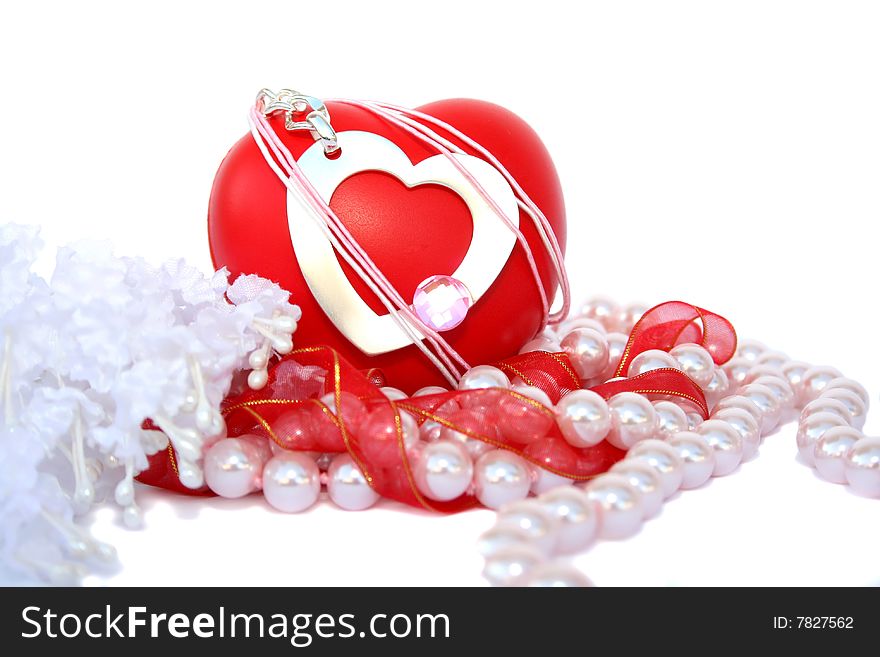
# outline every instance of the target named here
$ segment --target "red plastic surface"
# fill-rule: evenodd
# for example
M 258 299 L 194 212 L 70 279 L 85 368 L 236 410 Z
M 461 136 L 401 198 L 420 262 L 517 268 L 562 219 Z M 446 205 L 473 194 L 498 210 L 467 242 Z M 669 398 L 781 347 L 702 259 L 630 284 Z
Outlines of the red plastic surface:
M 389 385 L 411 392 L 422 386 L 445 383 L 436 370 L 414 346 L 368 358 L 340 334 L 311 295 L 295 259 L 286 216 L 286 190 L 267 165 L 249 134 L 234 145 L 218 169 L 210 199 L 208 217 L 209 240 L 215 266 L 227 266 L 232 273 L 256 273 L 277 282 L 292 293 L 292 301 L 300 305 L 304 313 L 295 337 L 296 345 L 330 345 L 358 368 L 381 368 Z M 452 274 L 468 249 L 472 230 L 471 217 L 461 198 L 447 188 L 426 185 L 410 189 L 385 173 L 365 172 L 349 178 L 336 190 L 330 205 L 404 298 L 410 298 L 417 284 L 432 274 Z M 476 100 L 458 99 L 435 102 L 418 108 L 458 128 L 493 153 L 547 216 L 563 248 L 565 244 L 565 216 L 563 195 L 552 160 L 537 134 L 519 117 L 496 105 Z M 443 335 L 472 365 L 494 362 L 513 354 L 539 330 L 542 305 L 522 249 L 518 244 L 492 288 L 474 305 L 464 323 Z M 380 134 L 396 143 L 414 163 L 437 154 L 408 134 L 360 108 L 330 103 L 328 107 L 336 130 L 364 130 Z M 533 251 L 549 298 L 558 285 L 549 260 L 528 217 L 521 214 L 520 226 Z M 275 117 L 272 125 L 296 158 L 314 142 L 308 133 L 285 131 L 281 117 Z M 348 279 L 375 311 L 385 310 L 345 264 Z

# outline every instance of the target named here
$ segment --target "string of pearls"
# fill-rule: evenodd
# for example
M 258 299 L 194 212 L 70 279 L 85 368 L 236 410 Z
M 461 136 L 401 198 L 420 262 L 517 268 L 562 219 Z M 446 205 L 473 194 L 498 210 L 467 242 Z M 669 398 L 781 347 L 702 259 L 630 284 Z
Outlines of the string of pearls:
M 606 440 L 628 454 L 608 472 L 579 485 L 508 450 L 497 449 L 456 429 L 400 411 L 401 430 L 419 492 L 429 500 L 446 501 L 471 493 L 486 507 L 499 510 L 497 523 L 479 541 L 487 579 L 494 585 L 588 585 L 588 579 L 556 558 L 588 547 L 595 539 L 619 539 L 633 535 L 676 491 L 697 488 L 714 476 L 725 476 L 756 454 L 762 438 L 800 413 L 797 441 L 801 459 L 830 481 L 848 484 L 861 494 L 880 497 L 880 440 L 861 434 L 870 399 L 862 386 L 829 367 L 811 367 L 753 341 L 742 341 L 734 359 L 718 368 L 707 351 L 697 344 L 680 344 L 668 352 L 649 350 L 634 358 L 626 375 L 633 376 L 658 368 L 679 368 L 703 389 L 712 416 L 706 421 L 686 402 L 674 397 L 649 399 L 637 393 L 620 393 L 607 400 L 584 388 L 566 394 L 555 406 L 543 391 L 488 365 L 466 371 L 458 386 L 459 390 L 510 389 L 553 410 L 564 441 L 547 436 L 555 419 L 540 413 L 502 415 L 493 430 L 520 447 L 533 461 L 552 463 L 562 470 L 567 446 L 590 447 Z M 329 449 L 315 452 L 291 451 L 254 434 L 219 441 L 204 455 L 205 482 L 218 496 L 236 498 L 261 490 L 268 504 L 283 512 L 300 512 L 316 504 L 324 490 L 331 501 L 345 510 L 363 510 L 380 499 L 352 458 L 338 445 L 338 431 L 325 436 L 301 408 L 277 419 L 276 432 L 310 436 Z M 588 301 L 579 315 L 549 328 L 522 350 L 566 351 L 585 388 L 610 379 L 632 329 L 645 309 L 639 306 L 620 308 L 604 298 Z M 370 413 L 356 396 L 342 392 L 340 413 L 331 393 L 319 401 L 358 435 L 372 462 L 393 465 L 397 458 L 397 427 L 383 408 Z M 486 421 L 479 411 L 453 402 L 448 422 L 460 429 L 486 432 Z M 381 390 L 392 402 L 407 398 L 406 392 L 385 386 Z M 431 387 L 416 391 L 415 396 L 448 392 L 444 387 Z
M 261 490 L 269 505 L 284 512 L 301 512 L 317 502 L 323 489 L 331 501 L 345 510 L 362 510 L 370 507 L 380 498 L 348 454 L 286 450 L 263 436 L 247 435 L 213 442 L 204 457 L 205 484 L 218 496 L 230 498 L 242 497 Z M 509 450 L 498 449 L 433 420 L 419 423 L 413 414 L 400 410 L 401 428 L 418 491 L 430 501 L 448 501 L 465 494 L 474 494 L 483 505 L 493 509 L 572 481 L 539 467 Z M 570 394 L 555 407 L 545 392 L 518 379 L 510 380 L 502 370 L 489 366 L 478 366 L 465 373 L 458 384 L 458 390 L 510 389 L 555 411 L 566 440 L 576 448 L 597 443 L 606 437 L 614 443 L 629 442 L 659 418 L 665 427 L 687 428 L 685 412 L 667 401 L 652 405 L 637 395 L 618 395 L 608 404 L 594 392 L 582 391 Z M 547 329 L 540 344 L 525 345 L 524 349 L 566 350 L 585 380 L 609 378 L 608 370 L 620 357 L 631 329 L 645 309 L 639 305 L 617 310 L 606 301 L 595 302 L 585 315 Z M 489 427 L 478 409 L 465 408 L 453 400 L 446 405 L 449 422 L 458 428 L 483 433 L 492 428 L 537 460 L 560 456 L 552 440 L 544 440 L 554 421 L 523 402 L 524 414 L 503 414 L 497 427 Z M 368 413 L 362 401 L 344 391 L 341 398 L 342 416 L 348 429 L 362 437 L 360 444 L 370 452 L 373 462 L 393 464 L 397 461 L 397 428 L 385 410 Z M 274 432 L 292 436 L 308 434 L 330 448 L 339 434 L 326 423 L 311 423 L 305 410 L 296 409 L 278 418 Z M 408 394 L 391 386 L 380 389 L 392 402 L 408 398 Z M 436 385 L 416 391 L 413 396 L 443 393 L 448 389 Z M 330 413 L 337 414 L 333 393 L 319 400 Z M 655 361 L 647 354 L 633 366 L 646 372 Z M 658 351 L 663 366 L 680 366 L 666 354 Z M 613 433 L 612 418 L 627 418 Z M 702 366 L 709 367 L 712 359 L 702 350 Z M 684 352 L 679 355 L 686 364 L 695 360 Z M 321 436 L 322 427 L 332 435 Z M 336 443 L 335 453 L 345 448 Z M 564 347 L 555 341 L 560 334 Z
M 591 586 L 589 579 L 559 558 L 585 549 L 598 539 L 622 539 L 637 533 L 643 522 L 657 515 L 664 501 L 678 490 L 697 488 L 713 476 L 725 476 L 755 455 L 762 438 L 783 423 L 798 417 L 797 446 L 801 460 L 830 482 L 848 484 L 859 494 L 880 498 L 880 438 L 867 438 L 862 432 L 870 400 L 863 386 L 830 367 L 812 367 L 754 341 L 742 341 L 736 357 L 719 369 L 698 345 L 682 345 L 669 352 L 645 352 L 632 361 L 630 376 L 659 367 L 679 367 L 703 388 L 712 414 L 709 421 L 669 400 L 651 402 L 640 394 L 624 393 L 605 401 L 588 391 L 574 391 L 557 404 L 561 429 L 569 442 L 586 446 L 605 440 L 628 451 L 625 458 L 605 473 L 584 484 L 554 487 L 531 499 L 511 503 L 501 507 L 495 525 L 479 539 L 478 548 L 485 560 L 484 575 L 492 585 L 567 586 Z M 612 302 L 602 299 L 587 302 L 577 327 L 558 342 L 582 373 L 603 372 L 604 350 L 612 352 L 612 362 L 617 362 L 618 336 L 603 335 L 598 324 L 607 330 L 619 316 Z M 541 338 L 548 349 L 556 345 L 552 334 Z

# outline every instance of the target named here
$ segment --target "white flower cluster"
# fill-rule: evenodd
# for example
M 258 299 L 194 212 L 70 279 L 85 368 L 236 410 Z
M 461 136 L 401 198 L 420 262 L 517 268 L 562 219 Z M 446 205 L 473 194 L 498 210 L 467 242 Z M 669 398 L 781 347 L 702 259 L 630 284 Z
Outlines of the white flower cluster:
M 277 285 L 255 276 L 242 276 L 230 285 L 225 269 L 208 278 L 179 259 L 156 269 L 140 258 L 116 258 L 107 245 L 88 243 L 59 250 L 53 275 L 46 281 L 31 270 L 41 247 L 37 228 L 2 224 L 0 228 L 0 581 L 25 576 L 56 583 L 77 582 L 91 564 L 116 560 L 113 548 L 95 540 L 75 520 L 104 498 L 116 499 L 128 527 L 139 527 L 142 518 L 134 498 L 133 477 L 147 467 L 147 457 L 172 443 L 182 483 L 194 489 L 203 486 L 201 462 L 204 449 L 226 433 L 219 405 L 232 388 L 265 386 L 270 358 L 289 352 L 301 311 Z M 141 429 L 147 419 L 163 431 Z

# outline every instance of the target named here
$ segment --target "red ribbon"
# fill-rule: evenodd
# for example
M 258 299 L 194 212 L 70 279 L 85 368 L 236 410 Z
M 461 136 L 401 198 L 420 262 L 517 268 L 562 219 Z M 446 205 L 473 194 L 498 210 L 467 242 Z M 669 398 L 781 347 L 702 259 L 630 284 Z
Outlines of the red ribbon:
M 606 399 L 623 392 L 632 392 L 650 396 L 673 396 L 691 403 L 704 420 L 709 418 L 709 411 L 703 391 L 696 383 L 680 370 L 669 368 L 661 368 L 644 373 L 635 377 L 611 381 L 589 388 Z
M 456 391 L 391 402 L 377 388 L 379 373 L 358 371 L 330 347 L 301 348 L 272 367 L 266 388 L 228 397 L 222 405 L 230 437 L 255 432 L 287 449 L 335 453 L 348 452 L 364 471 L 373 488 L 383 496 L 438 511 L 455 511 L 475 505 L 472 495 L 442 503 L 426 500 L 418 491 L 401 431 L 401 412 L 410 413 L 420 425 L 431 421 L 498 448 L 511 450 L 544 469 L 575 479 L 587 479 L 605 471 L 625 453 L 605 442 L 590 448 L 573 448 L 562 438 L 552 410 L 514 391 L 499 389 Z M 633 329 L 616 371 L 624 373 L 635 356 L 649 349 L 668 349 L 687 340 L 705 346 L 717 364 L 724 364 L 735 352 L 736 338 L 732 325 L 719 315 L 682 302 L 669 302 L 648 310 Z M 512 380 L 517 378 L 546 392 L 554 404 L 566 393 L 581 388 L 581 382 L 565 353 L 529 352 L 496 363 Z M 621 392 L 634 392 L 651 396 L 670 396 L 689 401 L 705 420 L 709 412 L 701 388 L 680 370 L 663 368 L 631 378 L 610 381 L 591 388 L 606 399 Z M 206 488 L 193 492 L 179 482 L 173 448 L 150 458 L 150 466 L 138 479 L 145 483 L 187 494 L 211 494 Z M 388 430 L 361 433 L 348 429 L 346 417 L 355 412 Z M 529 442 L 516 434 L 532 426 L 542 438 Z M 334 407 L 343 409 L 338 416 L 318 398 L 331 393 Z
M 673 301 L 660 304 L 646 311 L 634 327 L 616 370 L 615 376 L 625 376 L 633 358 L 642 352 L 652 349 L 668 351 L 677 344 L 688 343 L 700 344 L 711 354 L 715 363 L 721 365 L 732 358 L 736 350 L 737 340 L 735 330 L 729 321 L 717 314 L 685 302 Z
M 615 369 L 615 377 L 625 376 L 634 357 L 645 351 L 654 349 L 668 351 L 677 344 L 690 343 L 700 344 L 711 354 L 715 363 L 720 365 L 726 362 L 734 355 L 736 348 L 736 333 L 731 323 L 720 315 L 684 302 L 674 301 L 660 304 L 646 311 L 633 328 L 622 356 Z M 568 392 L 581 387 L 581 383 L 565 353 L 530 352 L 509 358 L 494 364 L 511 378 L 518 377 L 528 384 L 542 389 L 555 403 Z M 610 381 L 590 388 L 606 399 L 621 392 L 632 392 L 655 396 L 673 396 L 690 402 L 704 419 L 708 418 L 708 408 L 702 389 L 680 370 L 665 368 L 651 371 L 635 377 Z
M 534 351 L 516 355 L 495 363 L 494 366 L 505 372 L 511 380 L 518 378 L 524 383 L 531 386 L 537 387 L 546 393 L 554 404 L 558 402 L 560 398 L 569 392 L 581 388 L 581 382 L 574 369 L 566 353 L 553 353 L 542 351 Z

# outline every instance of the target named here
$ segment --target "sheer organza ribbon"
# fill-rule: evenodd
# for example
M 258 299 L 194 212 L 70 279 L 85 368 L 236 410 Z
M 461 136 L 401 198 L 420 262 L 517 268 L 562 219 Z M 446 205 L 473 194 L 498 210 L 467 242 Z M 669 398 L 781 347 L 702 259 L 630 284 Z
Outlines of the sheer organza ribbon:
M 650 309 L 641 317 L 632 330 L 624 352 L 617 367 L 615 377 L 625 376 L 634 357 L 643 352 L 652 349 L 667 351 L 677 344 L 686 343 L 698 343 L 710 352 L 716 365 L 721 365 L 732 358 L 736 350 L 737 338 L 732 324 L 725 318 L 712 312 L 682 301 L 672 301 L 660 304 Z
M 532 464 L 572 480 L 586 480 L 605 471 L 625 454 L 605 441 L 590 448 L 574 448 L 562 438 L 554 410 L 513 389 L 496 388 L 447 392 L 391 401 L 376 387 L 377 372 L 359 372 L 330 347 L 310 347 L 296 350 L 272 367 L 266 388 L 229 396 L 222 407 L 230 438 L 252 433 L 285 449 L 319 453 L 350 453 L 372 487 L 381 495 L 414 506 L 450 513 L 478 504 L 471 494 L 446 503 L 425 499 L 414 482 L 413 463 L 418 457 L 418 438 L 445 437 L 473 443 L 476 453 L 488 446 L 515 452 Z M 718 315 L 684 302 L 667 302 L 647 311 L 633 330 L 616 371 L 625 373 L 634 356 L 649 349 L 668 350 L 684 341 L 702 344 L 720 366 L 735 352 L 736 336 L 732 324 Z M 494 364 L 512 379 L 542 389 L 555 405 L 563 395 L 582 387 L 566 353 L 528 352 Z M 675 398 L 707 419 L 709 411 L 701 388 L 680 370 L 665 367 L 630 378 L 614 379 L 591 388 L 606 399 L 621 392 L 637 392 L 653 398 Z M 150 468 L 139 476 L 141 482 L 188 494 L 211 494 L 207 489 L 194 491 L 184 487 L 177 476 L 175 456 L 171 448 L 151 458 Z

